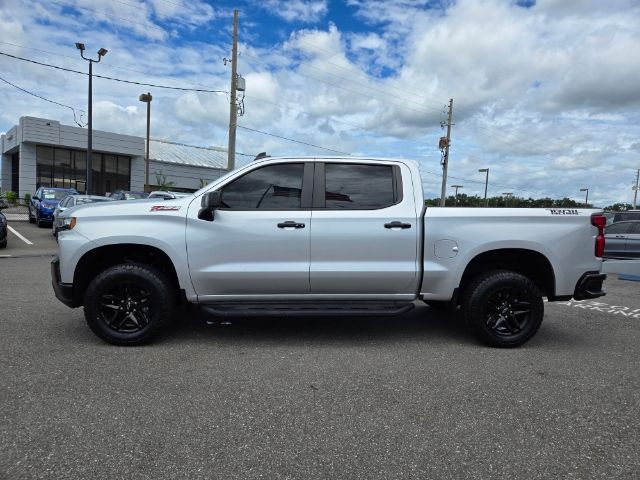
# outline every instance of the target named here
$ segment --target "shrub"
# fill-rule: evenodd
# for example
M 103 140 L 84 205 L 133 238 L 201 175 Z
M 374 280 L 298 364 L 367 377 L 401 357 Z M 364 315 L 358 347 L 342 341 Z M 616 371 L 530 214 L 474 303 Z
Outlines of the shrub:
M 16 193 L 12 191 L 8 191 L 7 193 L 6 191 L 6 197 L 7 203 L 12 204 L 10 205 L 15 205 L 17 200 L 17 195 Z

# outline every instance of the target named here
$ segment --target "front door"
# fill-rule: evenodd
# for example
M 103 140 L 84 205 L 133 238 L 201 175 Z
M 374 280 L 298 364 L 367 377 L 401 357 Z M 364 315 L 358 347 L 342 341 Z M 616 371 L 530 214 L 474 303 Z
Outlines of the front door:
M 200 301 L 232 300 L 236 296 L 252 296 L 257 300 L 283 298 L 309 294 L 309 283 L 311 199 L 313 171 L 313 162 L 288 163 L 284 162 L 256 168 L 222 186 L 222 207 L 214 211 L 213 221 L 198 218 L 199 199 L 192 203 L 187 220 L 187 250 L 192 283 Z

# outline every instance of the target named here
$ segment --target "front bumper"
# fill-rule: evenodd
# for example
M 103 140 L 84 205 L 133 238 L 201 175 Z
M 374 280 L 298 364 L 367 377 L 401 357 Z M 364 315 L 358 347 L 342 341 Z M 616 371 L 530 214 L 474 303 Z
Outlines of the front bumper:
M 606 278 L 606 274 L 595 272 L 586 272 L 577 283 L 576 286 L 573 297 L 576 300 L 581 300 L 597 298 L 605 295 L 606 294 L 603 288 L 603 283 Z
M 57 298 L 66 305 L 72 308 L 76 307 L 73 300 L 73 284 L 67 284 L 60 281 L 60 261 L 57 255 L 53 259 L 51 262 L 51 273 L 53 290 Z

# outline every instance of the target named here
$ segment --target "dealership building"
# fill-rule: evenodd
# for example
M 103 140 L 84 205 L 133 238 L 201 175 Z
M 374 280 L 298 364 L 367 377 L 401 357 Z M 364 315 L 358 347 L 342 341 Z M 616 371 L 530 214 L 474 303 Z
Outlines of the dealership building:
M 25 116 L 20 118 L 19 123 L 1 136 L 0 188 L 4 191 L 15 191 L 21 199 L 26 193 L 33 194 L 39 186 L 74 188 L 81 193 L 86 191 L 87 129 L 73 126 L 63 125 L 54 120 Z M 226 173 L 227 159 L 226 150 L 213 147 L 198 147 L 160 140 L 151 139 L 149 158 L 149 184 L 146 189 L 155 189 L 162 185 L 170 185 L 169 189 L 176 190 L 192 191 Z M 102 131 L 93 130 L 92 141 L 92 193 L 104 194 L 119 190 L 141 191 L 145 189 L 145 138 Z

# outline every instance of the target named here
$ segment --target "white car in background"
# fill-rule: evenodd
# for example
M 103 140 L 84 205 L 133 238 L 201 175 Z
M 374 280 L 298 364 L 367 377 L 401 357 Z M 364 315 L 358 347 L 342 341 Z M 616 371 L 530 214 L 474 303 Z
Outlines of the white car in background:
M 68 209 L 76 206 L 99 202 L 109 201 L 113 201 L 113 199 L 108 197 L 93 195 L 72 194 L 65 197 L 61 200 L 54 210 L 53 214 L 52 229 L 52 234 L 56 237 L 59 230 L 62 225 L 62 219 L 59 218 L 60 213 Z

